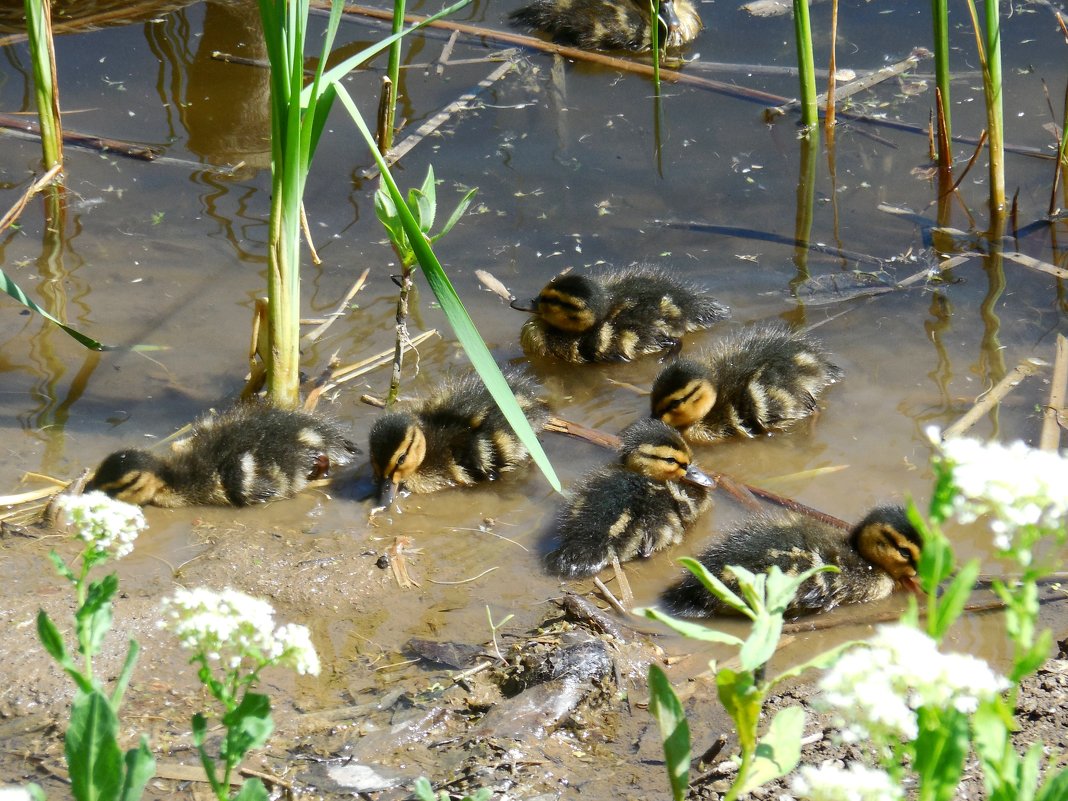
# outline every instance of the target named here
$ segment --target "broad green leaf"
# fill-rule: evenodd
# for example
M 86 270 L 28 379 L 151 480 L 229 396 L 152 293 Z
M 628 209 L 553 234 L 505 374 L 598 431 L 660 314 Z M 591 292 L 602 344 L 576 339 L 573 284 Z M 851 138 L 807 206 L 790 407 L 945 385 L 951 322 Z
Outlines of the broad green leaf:
M 125 772 L 123 785 L 117 801 L 138 801 L 142 796 L 145 786 L 155 773 L 156 763 L 149 746 L 147 738 L 142 735 L 139 747 L 128 750 L 125 756 Z
M 800 760 L 805 715 L 801 706 L 791 706 L 780 710 L 773 719 L 766 733 L 758 743 L 754 760 L 745 781 L 739 791 L 739 795 L 745 795 L 766 783 L 789 773 L 795 768 Z
M 233 797 L 233 801 L 269 801 L 269 795 L 265 787 L 260 779 L 253 777 L 245 780 L 237 794 Z
M 437 801 L 429 780 L 424 777 L 418 777 L 413 784 L 413 793 L 419 801 Z
M 772 615 L 765 612 L 757 615 L 753 622 L 751 630 L 739 653 L 740 664 L 743 669 L 754 671 L 764 665 L 772 656 L 777 648 L 783 623 L 782 614 Z
M 194 745 L 199 748 L 204 743 L 207 731 L 207 719 L 200 713 L 195 713 L 192 718 L 191 725 L 191 732 Z
M 922 708 L 919 712 L 919 733 L 913 747 L 913 767 L 919 778 L 922 798 L 932 801 L 952 801 L 956 796 L 957 786 L 963 771 L 964 761 L 969 749 L 969 722 L 967 716 L 950 707 L 945 709 Z
M 140 649 L 139 643 L 135 639 L 130 639 L 128 643 L 128 652 L 119 676 L 116 682 L 111 698 L 112 707 L 117 714 L 121 706 L 124 694 L 128 686 Z
M 799 588 L 814 575 L 821 572 L 840 572 L 836 566 L 828 565 L 811 568 L 795 575 L 787 575 L 776 565 L 772 565 L 767 572 L 765 601 L 768 612 L 774 615 L 783 615 L 796 595 Z
M 268 696 L 256 693 L 246 692 L 237 707 L 223 716 L 222 721 L 227 729 L 227 734 L 220 746 L 220 755 L 232 764 L 239 762 L 249 750 L 264 745 L 273 730 L 273 723 L 270 713 L 270 700 Z
M 1047 773 L 1046 780 L 1039 791 L 1036 797 L 1036 801 L 1062 801 L 1068 797 L 1068 769 L 1062 769 L 1055 773 Z
M 949 541 L 940 531 L 923 528 L 923 548 L 919 562 L 917 566 L 919 582 L 924 591 L 929 594 L 937 590 L 941 583 L 952 573 L 954 564 L 954 555 Z
M 657 721 L 661 734 L 669 780 L 674 801 L 684 801 L 689 784 L 689 771 L 691 760 L 691 741 L 687 718 L 679 700 L 662 669 L 655 664 L 651 664 L 648 673 L 648 681 L 650 693 L 649 711 Z
M 512 428 L 531 454 L 532 458 L 555 491 L 561 492 L 560 483 L 525 415 L 517 403 L 500 370 L 443 270 L 436 256 L 403 202 L 402 196 L 384 160 L 378 152 L 373 138 L 353 100 L 343 85 L 337 84 L 338 96 L 362 134 L 381 171 L 382 178 L 389 190 L 422 270 L 457 337 L 479 375 Z
M 116 574 L 111 574 L 102 580 L 90 582 L 85 603 L 76 611 L 75 616 L 80 652 L 92 657 L 98 653 L 108 630 L 111 626 L 113 615 L 111 600 L 118 588 L 118 580 Z
M 736 576 L 739 589 L 749 608 L 758 613 L 766 608 L 765 595 L 766 573 L 755 574 L 741 566 L 735 565 L 729 565 L 725 568 Z
M 420 223 L 424 232 L 429 233 L 435 221 L 437 207 L 436 184 L 433 166 L 428 164 L 427 173 L 420 191 L 422 199 L 420 203 Z
M 757 727 L 764 696 L 755 686 L 753 673 L 746 671 L 736 671 L 726 668 L 721 668 L 716 675 L 717 692 L 721 703 L 735 723 L 740 747 L 752 751 L 756 746 Z
M 46 796 L 42 788 L 35 783 L 29 783 L 22 788 L 29 794 L 32 801 L 46 801 Z
M 71 784 L 72 795 L 79 801 L 94 801 L 98 799 L 113 799 L 118 796 L 122 783 L 122 769 L 123 757 L 117 742 L 118 722 L 107 698 L 99 689 L 88 692 L 78 692 L 73 700 L 70 722 L 65 739 L 65 753 Z
M 634 613 L 659 622 L 663 623 L 678 633 L 689 638 L 706 642 L 720 643 L 737 646 L 742 646 L 744 641 L 735 636 L 706 627 L 702 625 L 678 619 L 652 608 L 636 608 Z
M 47 653 L 55 660 L 63 666 L 71 664 L 60 633 L 45 611 L 40 609 L 37 616 L 37 628 L 38 636 Z
M 838 659 L 843 652 L 855 646 L 863 644 L 863 641 L 847 641 L 819 654 L 812 659 L 789 668 L 777 676 L 768 683 L 769 690 L 776 685 L 784 681 L 798 677 L 808 670 L 813 669 L 823 670 L 832 666 Z
M 709 572 L 702 563 L 692 557 L 683 557 L 677 561 L 692 573 L 711 594 L 740 613 L 752 618 L 754 613 L 740 596 L 735 593 L 721 580 Z
M 59 554 L 54 551 L 50 551 L 49 558 L 53 564 L 58 574 L 62 577 L 73 583 L 77 581 L 77 579 L 69 567 Z
M 968 601 L 978 576 L 980 567 L 979 560 L 975 559 L 968 562 L 957 574 L 938 599 L 936 607 L 937 611 L 935 615 L 929 617 L 928 624 L 928 635 L 939 641 L 961 614 Z

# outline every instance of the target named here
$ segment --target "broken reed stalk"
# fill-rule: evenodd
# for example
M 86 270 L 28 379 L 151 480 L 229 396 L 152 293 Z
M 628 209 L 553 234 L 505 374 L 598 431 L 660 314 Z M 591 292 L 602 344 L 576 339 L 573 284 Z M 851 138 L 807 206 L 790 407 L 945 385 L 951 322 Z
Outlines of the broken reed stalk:
M 1049 400 L 1043 412 L 1043 422 L 1039 447 L 1045 451 L 1058 452 L 1060 443 L 1060 415 L 1064 414 L 1066 398 L 1068 394 L 1068 339 L 1062 334 L 1058 334 L 1056 342 L 1056 353 L 1051 383 Z
M 396 105 L 398 97 L 402 40 L 398 39 L 390 45 L 387 69 L 387 73 L 382 82 L 382 93 L 379 111 L 377 141 L 380 153 L 384 155 L 392 147 L 395 128 Z M 394 0 L 391 28 L 391 34 L 397 34 L 403 28 L 406 4 L 405 0 Z
M 932 0 L 933 45 L 934 49 L 936 82 L 937 162 L 942 169 L 950 169 L 952 162 L 952 153 L 949 147 L 951 139 L 951 115 L 949 109 L 950 95 L 949 38 L 948 15 L 948 0 Z
M 828 70 L 828 80 L 825 104 L 825 116 L 824 123 L 826 135 L 830 141 L 833 137 L 833 130 L 835 123 L 835 105 L 838 99 L 836 93 L 836 44 L 838 17 L 838 0 L 832 0 L 829 65 Z
M 412 278 L 412 264 L 402 263 L 402 270 L 396 310 L 396 338 L 391 379 L 386 401 L 387 408 L 392 406 L 396 401 L 399 394 L 405 345 L 409 342 L 409 336 L 407 328 L 407 322 L 409 311 L 409 297 L 413 285 Z
M 25 0 L 24 4 L 29 42 L 33 63 L 34 85 L 41 136 L 44 167 L 50 168 L 63 162 L 63 136 L 59 104 L 55 57 L 51 21 L 51 0 Z
M 947 427 L 942 433 L 941 438 L 945 440 L 961 435 L 973 426 L 980 418 L 997 404 L 1022 382 L 1025 378 L 1037 372 L 1045 364 L 1033 359 L 1024 359 L 985 395 L 978 399 L 974 406 L 955 423 Z

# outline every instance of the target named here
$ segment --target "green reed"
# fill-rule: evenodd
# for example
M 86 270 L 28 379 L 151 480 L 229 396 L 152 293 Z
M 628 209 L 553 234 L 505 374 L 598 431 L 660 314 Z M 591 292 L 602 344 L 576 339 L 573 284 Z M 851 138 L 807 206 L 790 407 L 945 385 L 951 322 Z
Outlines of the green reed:
M 811 28 L 809 13 L 809 0 L 793 0 L 793 11 L 800 83 L 801 117 L 803 126 L 810 131 L 814 130 L 818 123 L 818 110 Z
M 936 111 L 936 124 L 938 128 L 938 164 L 943 167 L 949 167 L 952 162 L 952 154 L 947 146 L 951 139 L 950 83 L 949 48 L 948 0 L 932 0 L 932 16 L 937 94 L 939 107 Z
M 402 42 L 399 38 L 390 46 L 386 78 L 383 81 L 382 112 L 379 119 L 378 144 L 380 152 L 385 153 L 392 145 L 395 129 L 396 106 L 399 89 L 400 66 Z M 391 34 L 399 34 L 403 27 L 406 5 L 405 0 L 394 0 L 394 10 Z
M 58 89 L 49 0 L 25 0 L 26 23 L 33 66 L 35 91 L 42 143 L 44 167 L 49 168 L 63 162 L 62 127 L 59 105 Z
M 976 39 L 976 43 L 982 69 L 987 123 L 989 163 L 989 200 L 992 214 L 999 215 L 1005 213 L 1006 203 L 1004 165 L 1004 135 L 999 0 L 984 0 L 984 27 L 980 26 L 974 0 L 967 0 Z

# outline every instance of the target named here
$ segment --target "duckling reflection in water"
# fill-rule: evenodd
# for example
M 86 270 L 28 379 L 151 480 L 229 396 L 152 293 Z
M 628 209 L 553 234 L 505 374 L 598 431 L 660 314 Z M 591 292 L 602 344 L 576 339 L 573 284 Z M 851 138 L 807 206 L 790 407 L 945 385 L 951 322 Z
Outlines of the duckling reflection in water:
M 707 444 L 733 436 L 755 437 L 759 434 L 782 428 L 813 413 L 825 388 L 841 378 L 842 370 L 832 363 L 818 342 L 779 323 L 764 323 L 750 326 L 725 336 L 700 361 L 680 359 L 664 368 L 655 380 L 651 393 L 652 416 L 680 429 L 689 442 Z
M 370 432 L 370 457 L 376 480 L 379 484 L 379 506 L 390 506 L 400 486 L 414 493 L 430 493 L 447 487 L 469 485 L 496 479 L 503 473 L 516 470 L 529 460 L 529 453 L 512 429 L 478 375 L 471 373 L 444 381 L 429 398 L 402 411 L 387 413 L 375 421 Z M 535 431 L 541 431 L 549 417 L 548 407 L 541 398 L 542 387 L 532 378 L 515 369 L 504 369 L 504 375 L 520 406 Z
M 546 567 L 552 574 L 568 578 L 592 575 L 610 564 L 648 556 L 681 541 L 687 528 L 711 505 L 710 491 L 714 483 L 692 464 L 689 447 L 677 432 L 659 421 L 644 418 L 622 431 L 618 461 L 591 473 L 574 489 L 572 499 L 558 517 L 556 531 L 561 541 L 559 548 L 546 556 Z
M 528 306 L 513 302 L 513 308 L 533 313 L 533 317 L 523 325 L 520 340 L 529 353 L 559 358 L 572 363 L 629 361 L 639 356 L 678 347 L 682 334 L 706 328 L 730 315 L 729 309 L 711 297 L 706 291 L 679 280 L 652 266 L 645 265 L 587 275 L 570 273 L 558 276 L 548 283 Z
M 113 453 L 100 464 L 86 489 L 103 491 L 110 496 L 132 504 L 172 507 L 201 504 L 242 506 L 293 496 L 313 480 L 324 477 L 332 465 L 345 464 L 357 450 L 337 423 L 314 414 L 259 404 L 242 404 L 215 416 L 205 416 L 194 423 L 191 436 L 173 444 L 170 454 L 158 455 L 134 448 Z
M 889 506 L 874 509 L 849 532 L 799 514 L 775 517 L 759 515 L 750 518 L 739 527 L 720 538 L 700 556 L 699 560 L 709 572 L 737 592 L 737 580 L 727 566 L 738 565 L 754 573 L 763 573 L 776 564 L 784 573 L 795 575 L 814 567 L 833 565 L 841 572 L 819 572 L 803 583 L 787 610 L 790 615 L 827 611 L 838 605 L 868 602 L 888 597 L 898 586 L 918 593 L 917 566 L 922 549 L 922 539 L 902 508 Z M 662 594 L 661 604 L 668 613 L 682 617 L 705 617 L 734 612 L 709 592 L 693 574 L 688 575 Z
M 649 3 L 644 0 L 537 0 L 513 13 L 510 18 L 513 24 L 525 24 L 549 34 L 559 43 L 590 50 L 618 50 L 641 51 L 651 48 L 651 17 Z M 694 39 L 704 26 L 691 0 L 661 0 L 658 4 L 659 43 L 662 48 L 678 48 Z

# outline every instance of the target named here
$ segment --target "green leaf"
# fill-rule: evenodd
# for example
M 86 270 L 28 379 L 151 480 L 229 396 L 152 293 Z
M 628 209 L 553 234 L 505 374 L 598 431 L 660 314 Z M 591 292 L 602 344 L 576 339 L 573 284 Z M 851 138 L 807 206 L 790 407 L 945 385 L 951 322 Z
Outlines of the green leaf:
M 46 796 L 42 788 L 37 783 L 29 783 L 22 788 L 27 792 L 33 801 L 46 801 Z
M 745 795 L 766 783 L 789 773 L 795 768 L 800 760 L 805 714 L 801 706 L 791 706 L 780 710 L 773 719 L 766 734 L 760 740 L 757 746 L 755 757 L 748 774 L 737 794 Z
M 437 801 L 431 785 L 428 779 L 424 777 L 420 777 L 415 780 L 413 787 L 413 793 L 419 801 Z
M 762 611 L 755 618 L 749 635 L 738 654 L 742 669 L 754 671 L 766 663 L 772 656 L 777 648 L 783 623 L 782 614 L 772 615 Z
M 840 572 L 836 566 L 827 565 L 811 568 L 799 574 L 786 575 L 777 565 L 772 565 L 767 572 L 765 602 L 768 612 L 774 615 L 783 615 L 796 595 L 800 587 L 814 575 L 821 572 Z
M 717 577 L 711 574 L 703 564 L 697 560 L 690 557 L 684 557 L 677 560 L 680 564 L 688 569 L 701 583 L 707 590 L 724 603 L 730 606 L 738 612 L 753 619 L 754 613 L 740 596 L 736 594 L 722 581 Z
M 54 551 L 49 551 L 49 558 L 53 564 L 58 574 L 72 583 L 76 583 L 77 579 L 73 572 L 59 554 Z
M 136 640 L 130 639 L 128 642 L 128 652 L 111 697 L 112 706 L 117 714 L 121 706 L 124 694 L 128 686 L 139 653 L 140 647 Z
M 50 619 L 45 611 L 40 609 L 37 618 L 37 632 L 43 646 L 50 656 L 64 667 L 70 663 L 62 638 L 56 626 Z
M 1018 684 L 1021 679 L 1037 670 L 1048 658 L 1052 648 L 1052 634 L 1050 629 L 1044 629 L 1036 638 L 1034 642 L 1027 650 L 1017 656 L 1009 678 L 1014 684 Z
M 662 669 L 655 664 L 651 664 L 648 673 L 648 681 L 650 692 L 649 710 L 658 723 L 663 745 L 668 776 L 674 801 L 682 801 L 686 797 L 689 784 L 689 770 L 691 762 L 691 743 L 688 722 L 680 702 Z
M 702 625 L 680 620 L 652 608 L 636 608 L 634 613 L 662 623 L 666 625 L 678 633 L 689 638 L 707 642 L 722 643 L 741 647 L 745 642 L 736 636 L 708 628 Z
M 919 710 L 919 733 L 915 741 L 913 751 L 913 768 L 919 776 L 921 798 L 933 801 L 952 801 L 956 796 L 957 785 L 963 772 L 964 761 L 969 749 L 969 734 L 968 717 L 952 708 L 934 709 L 925 707 Z
M 769 689 L 784 681 L 798 677 L 808 670 L 813 669 L 823 670 L 832 666 L 838 659 L 842 653 L 850 648 L 863 644 L 863 641 L 847 641 L 817 655 L 810 660 L 796 665 L 783 672 L 770 681 L 768 685 Z
M 928 634 L 937 641 L 944 635 L 959 617 L 968 601 L 979 574 L 980 564 L 978 559 L 973 559 L 960 569 L 950 584 L 945 588 L 937 602 L 935 615 L 930 617 L 928 623 Z
M 510 425 L 531 454 L 532 458 L 555 491 L 561 492 L 560 483 L 525 415 L 514 397 L 493 357 L 444 272 L 436 256 L 403 202 L 400 192 L 383 158 L 378 152 L 373 138 L 351 96 L 343 85 L 337 84 L 338 96 L 363 136 L 381 171 L 381 176 L 392 196 L 403 225 L 423 272 L 457 337 L 483 382 Z
M 753 674 L 748 671 L 735 671 L 722 667 L 716 674 L 717 693 L 721 703 L 735 723 L 740 746 L 745 751 L 752 752 L 756 746 L 757 727 L 764 696 L 756 687 Z
M 423 233 L 429 233 L 435 220 L 437 205 L 435 176 L 432 164 L 428 166 L 427 173 L 420 191 L 421 200 L 419 206 L 420 213 L 419 219 Z
M 75 613 L 76 627 L 80 652 L 90 657 L 97 654 L 112 623 L 113 615 L 111 600 L 118 588 L 118 580 L 116 574 L 111 574 L 100 581 L 90 583 L 85 602 Z
M 7 294 L 26 307 L 34 311 L 59 327 L 82 345 L 94 351 L 112 350 L 116 349 L 105 345 L 71 327 L 66 325 L 46 311 L 26 295 L 0 268 L 0 286 Z
M 100 690 L 95 689 L 88 693 L 79 691 L 73 699 L 70 722 L 65 739 L 65 750 L 71 785 L 71 792 L 77 801 L 93 801 L 97 799 L 113 799 L 117 797 L 122 783 L 122 754 L 117 742 L 118 722 L 107 698 Z
M 1036 801 L 1062 801 L 1068 797 L 1068 769 L 1062 769 L 1054 774 L 1047 773 L 1046 780 L 1037 794 Z
M 191 725 L 191 732 L 194 745 L 199 748 L 205 741 L 207 730 L 207 720 L 203 714 L 199 713 L 195 713 L 192 718 Z
M 269 801 L 269 795 L 260 778 L 247 778 L 242 785 L 238 793 L 233 797 L 233 801 Z
M 477 188 L 471 188 L 464 196 L 457 205 L 443 227 L 441 231 L 431 237 L 431 242 L 434 243 L 450 232 L 470 206 L 473 198 L 477 192 Z
M 264 745 L 273 730 L 273 723 L 270 713 L 270 700 L 268 696 L 256 693 L 246 692 L 237 707 L 223 716 L 222 723 L 227 727 L 227 734 L 220 746 L 220 755 L 231 764 L 237 764 L 249 750 Z
M 142 735 L 139 747 L 128 750 L 125 756 L 125 772 L 123 784 L 118 801 L 138 801 L 141 797 L 147 782 L 155 775 L 156 762 L 149 748 L 147 737 Z
M 755 574 L 738 565 L 729 565 L 725 568 L 736 576 L 739 589 L 749 608 L 758 614 L 766 608 L 766 573 Z

